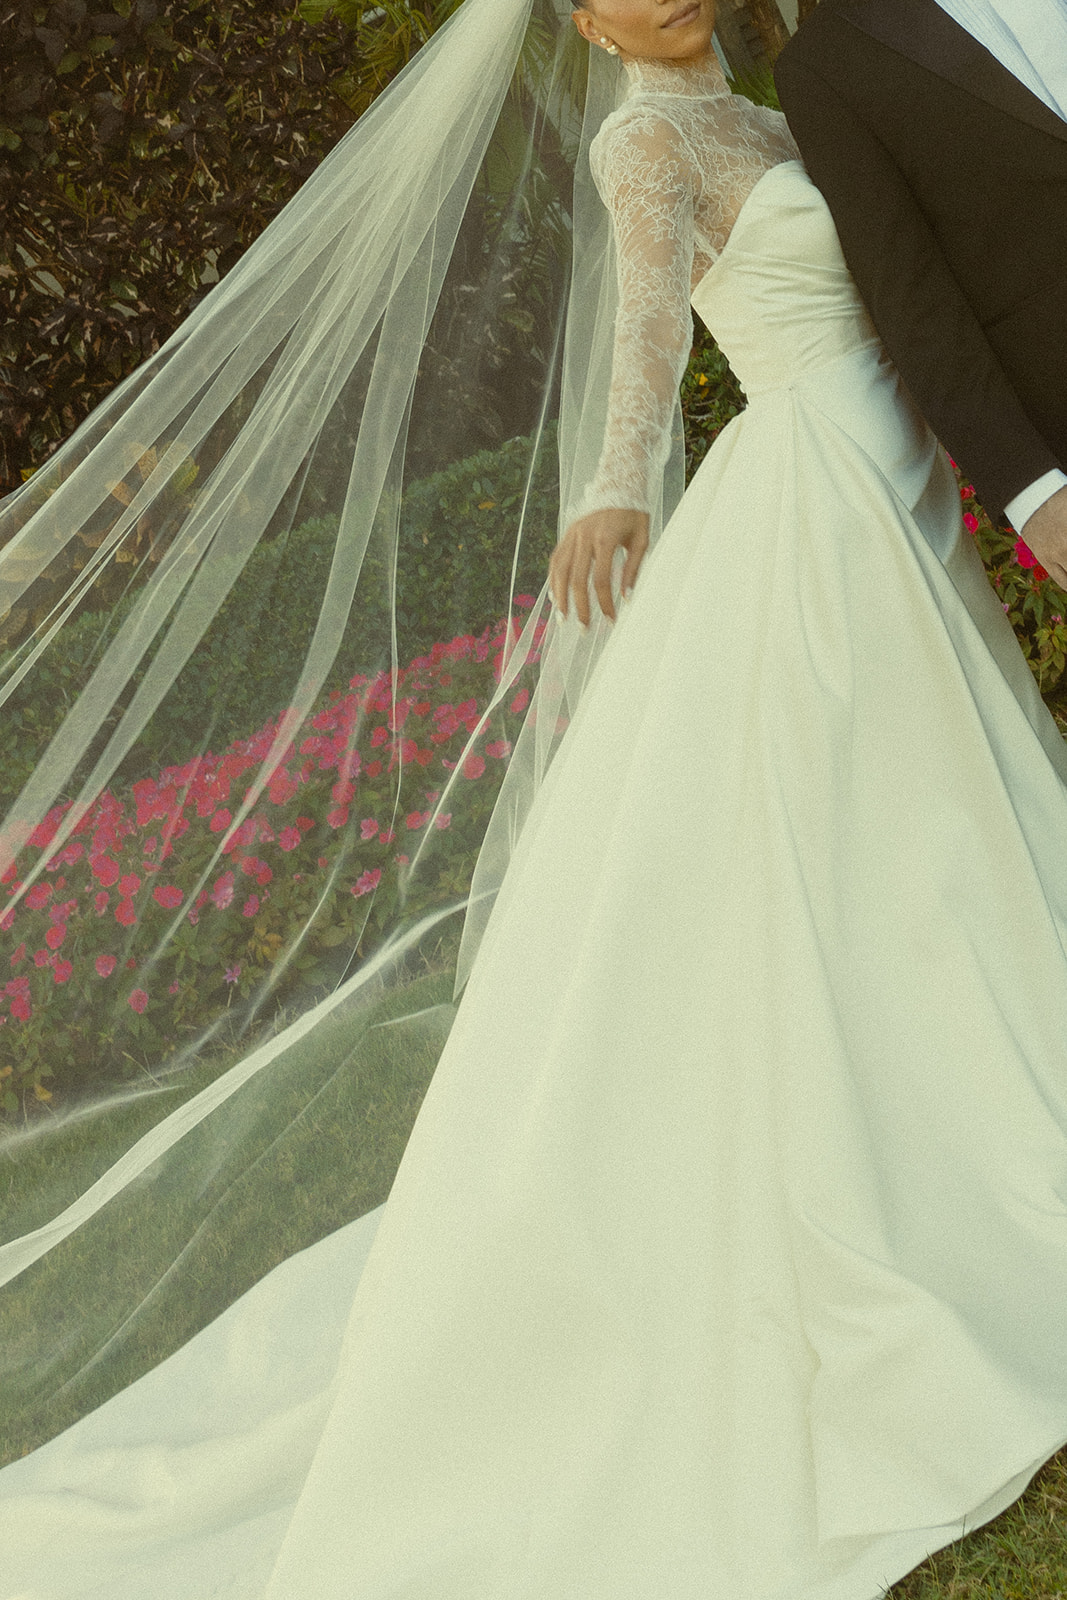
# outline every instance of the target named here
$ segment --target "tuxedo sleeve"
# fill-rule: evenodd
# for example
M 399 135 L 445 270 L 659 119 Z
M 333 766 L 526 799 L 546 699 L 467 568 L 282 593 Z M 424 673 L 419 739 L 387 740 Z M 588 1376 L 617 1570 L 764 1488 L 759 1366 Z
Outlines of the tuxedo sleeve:
M 836 224 L 844 255 L 884 346 L 930 426 L 965 471 L 990 515 L 1001 516 L 1008 502 L 1060 463 L 1029 419 L 948 264 L 936 236 L 896 161 L 856 109 L 794 49 L 785 51 L 775 70 L 780 99 L 810 175 L 825 197 Z

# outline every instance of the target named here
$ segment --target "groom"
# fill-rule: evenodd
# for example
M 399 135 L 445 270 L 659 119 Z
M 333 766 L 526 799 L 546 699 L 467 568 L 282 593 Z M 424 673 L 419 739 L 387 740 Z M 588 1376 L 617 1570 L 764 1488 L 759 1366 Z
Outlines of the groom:
M 879 333 L 922 413 L 967 475 L 991 516 L 1004 514 L 1058 583 L 1067 582 L 1067 0 L 822 0 L 777 59 L 779 97 L 808 169 L 832 210 L 844 254 Z

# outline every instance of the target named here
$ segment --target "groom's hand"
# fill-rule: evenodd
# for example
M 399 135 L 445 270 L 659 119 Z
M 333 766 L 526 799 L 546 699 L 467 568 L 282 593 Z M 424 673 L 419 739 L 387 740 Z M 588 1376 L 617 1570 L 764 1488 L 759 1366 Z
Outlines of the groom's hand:
M 1050 497 L 1026 522 L 1021 532 L 1022 539 L 1060 587 L 1067 590 L 1067 487 L 1063 487 Z

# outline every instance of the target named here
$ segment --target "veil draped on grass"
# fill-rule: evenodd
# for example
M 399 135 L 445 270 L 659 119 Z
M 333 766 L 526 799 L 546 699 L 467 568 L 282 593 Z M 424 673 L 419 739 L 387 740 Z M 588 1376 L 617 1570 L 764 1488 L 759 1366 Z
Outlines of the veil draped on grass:
M 615 316 L 610 226 L 588 176 L 587 145 L 619 94 L 616 62 L 588 50 L 550 0 L 466 0 L 177 333 L 0 510 L 0 699 L 3 703 L 0 1018 L 0 1459 L 25 1453 L 163 1358 L 280 1260 L 384 1200 L 521 823 L 602 641 L 552 621 L 542 585 L 549 550 L 599 457 Z

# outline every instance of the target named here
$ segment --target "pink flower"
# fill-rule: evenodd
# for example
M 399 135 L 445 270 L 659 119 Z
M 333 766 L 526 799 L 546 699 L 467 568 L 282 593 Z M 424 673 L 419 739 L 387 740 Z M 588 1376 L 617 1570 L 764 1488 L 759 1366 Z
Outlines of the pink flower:
M 522 688 L 515 696 L 511 702 L 510 709 L 513 713 L 518 714 L 524 711 L 529 702 L 530 697 L 529 690 Z
M 277 839 L 278 846 L 284 851 L 290 851 L 298 846 L 302 837 L 299 829 L 290 825 L 282 830 Z
M 383 766 L 381 761 L 376 760 L 369 763 L 365 770 L 368 777 L 375 778 L 381 774 Z
M 119 879 L 119 894 L 124 898 L 131 898 L 141 887 L 141 879 L 136 873 L 126 873 Z
M 237 963 L 224 971 L 224 981 L 228 984 L 236 983 L 239 978 L 242 970 L 241 963 Z
M 147 1006 L 148 1002 L 148 997 L 146 992 L 142 988 L 137 988 L 129 994 L 128 1003 L 133 1010 L 139 1015 L 143 1013 Z
M 38 968 L 42 968 L 50 964 L 53 958 L 51 952 L 43 948 L 34 952 L 33 961 Z
M 331 828 L 337 829 L 345 826 L 348 820 L 349 810 L 348 805 L 335 807 L 327 814 L 326 821 Z
M 153 891 L 153 897 L 158 904 L 167 909 L 177 908 L 182 904 L 184 897 L 183 891 L 175 885 L 159 885 Z
M 248 897 L 242 909 L 242 915 L 247 918 L 255 916 L 260 908 L 260 899 L 258 895 L 253 894 Z
M 417 811 L 413 811 L 407 815 L 405 820 L 406 826 L 409 830 L 417 830 L 423 826 L 428 818 L 429 813 L 424 813 Z
M 0 930 L 6 932 L 10 930 L 14 923 L 15 917 L 15 913 L 14 909 L 10 909 L 0 917 Z
M 66 983 L 71 977 L 73 973 L 73 967 L 72 962 L 65 960 L 55 962 L 53 970 L 54 982 L 58 985 Z
M 232 819 L 231 813 L 227 808 L 223 808 L 215 812 L 211 818 L 209 825 L 210 830 L 216 833 L 221 832 L 230 826 Z
M 117 882 L 120 875 L 120 870 L 117 863 L 110 857 L 105 854 L 101 853 L 90 856 L 90 864 L 92 872 L 102 886 L 109 887 Z
M 25 958 L 26 952 L 26 946 L 25 941 L 22 941 L 10 958 L 10 965 L 13 967 L 19 964 Z
M 177 994 L 179 991 L 180 985 L 178 981 L 174 981 L 168 988 L 168 993 L 173 994 Z
M 509 755 L 512 747 L 510 741 L 503 739 L 486 743 L 485 749 L 487 755 L 494 759 L 503 759 Z
M 350 890 L 353 896 L 360 897 L 374 890 L 380 882 L 382 873 L 380 868 L 373 868 L 364 872 Z
M 435 823 L 435 827 L 440 830 L 447 829 L 450 825 L 452 818 L 452 814 L 448 813 L 444 813 L 437 816 Z
M 960 485 L 960 494 L 962 499 L 966 500 L 974 498 L 975 492 L 974 484 Z
M 210 897 L 217 908 L 224 909 L 229 906 L 234 897 L 234 875 L 232 871 L 228 871 L 217 879 Z
M 32 1007 L 28 997 L 22 993 L 11 999 L 10 1014 L 20 1020 L 29 1020 L 32 1015 Z
M 109 977 L 115 969 L 116 965 L 116 959 L 113 955 L 105 954 L 97 957 L 95 961 L 95 969 L 98 975 L 103 978 Z
M 375 819 L 367 818 L 360 823 L 360 834 L 361 840 L 366 841 L 374 837 L 379 832 L 379 824 Z
M 45 936 L 45 942 L 50 950 L 55 951 L 63 944 L 67 934 L 67 925 L 63 923 L 54 923 L 48 930 Z
M 393 842 L 395 838 L 395 831 L 391 829 L 387 830 L 383 830 L 380 835 L 380 844 L 387 846 Z
M 134 904 L 131 899 L 121 899 L 115 910 L 115 918 L 121 925 L 129 927 L 135 925 L 137 920 Z
M 378 748 L 385 744 L 389 738 L 388 729 L 381 725 L 373 730 L 370 740 L 371 747 Z
M 27 893 L 25 901 L 28 908 L 37 909 L 44 907 L 52 896 L 52 885 L 42 882 L 37 882 Z
M 968 530 L 973 534 L 977 533 L 979 526 L 978 518 L 972 512 L 966 512 L 963 516 L 963 521 Z
M 97 916 L 102 916 L 107 909 L 109 904 L 109 895 L 105 890 L 97 891 L 94 899 L 94 903 Z
M 471 755 L 464 761 L 462 769 L 463 776 L 471 780 L 481 777 L 485 771 L 486 764 L 483 758 L 477 755 Z
M 514 596 L 513 604 L 523 609 L 528 609 L 535 604 L 535 597 L 527 594 L 519 594 Z

